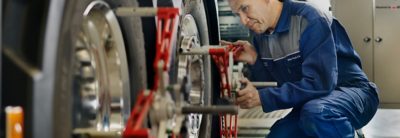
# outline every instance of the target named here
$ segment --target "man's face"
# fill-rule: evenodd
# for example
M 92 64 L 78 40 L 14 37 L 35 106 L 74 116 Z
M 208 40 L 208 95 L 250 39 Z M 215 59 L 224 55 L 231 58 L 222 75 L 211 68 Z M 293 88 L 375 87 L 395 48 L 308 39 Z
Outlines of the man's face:
M 242 24 L 243 24 L 250 29 L 255 32 L 259 34 L 263 33 L 268 29 L 272 27 L 273 19 L 274 19 L 272 10 L 270 2 L 270 0 L 229 0 L 229 4 L 232 10 L 232 12 L 240 17 Z

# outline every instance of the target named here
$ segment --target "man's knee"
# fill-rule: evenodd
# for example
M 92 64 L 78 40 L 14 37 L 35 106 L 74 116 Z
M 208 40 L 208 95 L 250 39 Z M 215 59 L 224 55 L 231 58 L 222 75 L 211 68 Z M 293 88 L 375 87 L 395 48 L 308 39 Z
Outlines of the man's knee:
M 314 118 L 318 117 L 317 118 L 321 117 L 321 116 L 325 109 L 326 110 L 330 108 L 328 102 L 325 101 L 320 99 L 315 99 L 307 102 L 303 105 L 300 114 L 300 116 L 305 116 Z
M 340 131 L 346 131 L 344 134 L 348 131 L 351 131 L 351 127 L 350 123 L 344 115 L 336 110 L 334 110 L 338 107 L 336 107 L 332 104 L 324 100 L 319 99 L 315 99 L 310 101 L 303 105 L 300 115 L 300 119 L 299 124 L 306 134 L 311 136 L 322 135 L 319 133 L 324 133 L 325 129 L 341 128 L 342 130 Z
M 332 105 L 323 100 L 317 99 L 306 102 L 303 106 L 300 113 L 300 119 L 299 124 L 308 135 L 313 135 L 315 136 L 318 130 L 322 124 L 326 123 L 327 120 L 340 117 L 340 114 L 336 112 L 332 111 Z

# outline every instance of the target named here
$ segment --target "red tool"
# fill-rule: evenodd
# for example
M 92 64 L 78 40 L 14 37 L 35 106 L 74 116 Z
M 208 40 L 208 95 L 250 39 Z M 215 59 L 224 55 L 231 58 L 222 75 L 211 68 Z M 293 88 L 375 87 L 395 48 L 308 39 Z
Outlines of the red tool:
M 220 99 L 236 99 L 232 93 L 232 79 L 233 59 L 237 59 L 241 52 L 243 51 L 244 47 L 240 45 L 229 45 L 221 46 L 204 46 L 197 48 L 184 49 L 180 49 L 180 54 L 185 55 L 211 55 L 216 65 L 217 65 L 221 80 L 220 83 Z M 220 124 L 220 133 L 221 137 L 237 137 L 237 114 L 220 114 L 219 120 Z
M 173 34 L 175 34 L 175 26 L 176 20 L 178 16 L 179 10 L 178 8 L 157 8 L 157 28 L 156 51 L 156 57 L 153 66 L 155 70 L 158 70 L 158 66 L 160 62 L 163 62 L 163 70 L 168 72 L 170 63 L 169 65 L 171 50 L 171 42 Z M 149 128 L 143 128 L 143 119 L 147 116 L 151 103 L 153 102 L 154 94 L 159 88 L 160 82 L 160 78 L 161 74 L 157 71 L 156 72 L 154 82 L 153 89 L 148 91 L 142 90 L 138 96 L 137 100 L 126 125 L 126 127 L 123 133 L 123 137 L 128 138 L 147 138 L 151 137 Z
M 235 58 L 236 59 L 239 54 L 243 50 L 243 46 L 228 45 L 226 49 L 222 50 L 216 50 L 210 49 L 210 51 L 209 52 L 217 66 L 220 73 L 221 80 L 220 85 L 221 92 L 220 94 L 220 98 L 226 98 L 230 99 L 234 98 L 231 92 L 231 80 L 229 75 L 228 74 L 228 70 L 229 66 L 233 66 L 229 63 L 230 58 L 229 53 L 232 52 L 233 58 Z M 220 114 L 219 120 L 220 124 L 220 136 L 228 138 L 229 137 L 237 137 L 237 115 L 227 114 Z

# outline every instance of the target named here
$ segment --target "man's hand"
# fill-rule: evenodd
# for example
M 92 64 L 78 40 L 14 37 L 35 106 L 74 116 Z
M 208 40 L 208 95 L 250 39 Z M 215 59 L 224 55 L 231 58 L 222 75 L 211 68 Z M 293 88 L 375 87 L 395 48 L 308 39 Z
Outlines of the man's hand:
M 243 46 L 243 51 L 239 52 L 236 60 L 241 62 L 245 62 L 252 65 L 256 62 L 257 56 L 257 54 L 253 46 L 247 41 L 239 40 L 235 42 L 234 43 L 222 40 L 220 42 L 221 45 L 229 45 L 239 46 Z
M 258 91 L 251 83 L 247 78 L 245 78 L 239 81 L 242 81 L 240 82 L 246 84 L 246 87 L 238 92 L 237 103 L 240 107 L 240 108 L 245 109 L 253 108 L 253 107 L 261 105 L 260 97 L 259 96 Z

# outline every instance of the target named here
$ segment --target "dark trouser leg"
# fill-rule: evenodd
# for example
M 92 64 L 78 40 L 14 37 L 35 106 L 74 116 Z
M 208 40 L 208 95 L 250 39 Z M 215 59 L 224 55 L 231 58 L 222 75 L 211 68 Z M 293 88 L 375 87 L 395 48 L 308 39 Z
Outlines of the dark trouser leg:
M 300 120 L 299 124 L 304 131 L 308 136 L 317 137 L 329 138 L 334 137 L 354 137 L 354 129 L 358 129 L 362 127 L 367 124 L 376 112 L 379 101 L 378 100 L 376 94 L 371 87 L 364 87 L 360 88 L 350 87 L 340 87 L 339 89 L 335 90 L 328 95 L 327 96 L 312 100 L 304 104 L 302 109 L 300 113 Z
M 270 130 L 270 132 L 267 137 L 270 138 L 302 138 L 307 137 L 306 135 L 300 127 L 299 124 L 299 119 L 300 112 L 295 109 L 283 118 L 279 120 L 274 124 Z

